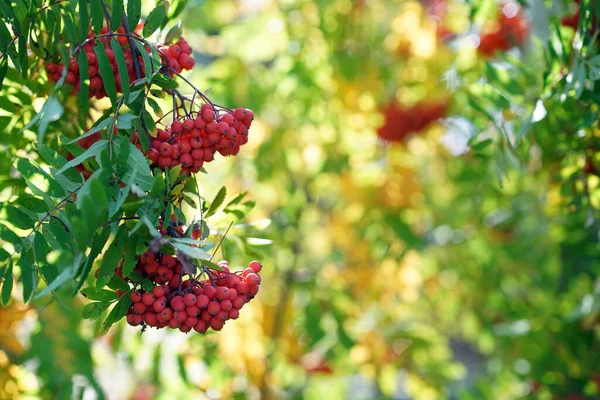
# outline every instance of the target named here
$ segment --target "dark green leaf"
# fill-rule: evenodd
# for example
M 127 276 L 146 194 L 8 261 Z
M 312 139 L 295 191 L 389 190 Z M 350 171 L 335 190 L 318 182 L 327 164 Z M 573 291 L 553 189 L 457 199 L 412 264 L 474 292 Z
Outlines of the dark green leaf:
M 101 326 L 99 333 L 101 336 L 107 333 L 111 326 L 125 316 L 131 303 L 129 296 L 125 295 L 121 297 L 121 298 L 113 308 L 108 316 Z
M 2 285 L 1 297 L 2 305 L 5 306 L 7 305 L 10 299 L 13 285 L 13 263 L 9 258 L 7 268 L 5 271 L 3 280 Z
M 30 217 L 19 209 L 10 205 L 5 208 L 7 216 L 7 221 L 16 227 L 22 229 L 32 229 L 35 223 Z
M 82 310 L 82 317 L 85 319 L 96 319 L 106 310 L 107 310 L 111 303 L 101 302 L 94 302 L 85 305 Z M 113 293 L 115 292 L 110 292 Z
M 98 272 L 96 286 L 97 288 L 101 288 L 107 284 L 116 269 L 120 264 L 127 241 L 128 235 L 128 229 L 126 225 L 121 225 L 118 230 L 114 240 L 106 252 L 102 261 L 102 264 Z
M 79 100 L 80 110 L 83 115 L 86 115 L 89 108 L 89 66 L 86 54 L 84 51 L 80 51 L 77 55 L 77 58 L 80 70 L 80 89 L 78 95 Z
M 113 31 L 117 31 L 118 27 L 122 25 L 122 21 L 124 14 L 124 9 L 123 0 L 113 0 L 112 5 L 112 18 L 111 22 Z M 114 45 L 113 48 L 114 50 Z
M 37 270 L 25 254 L 22 254 L 19 262 L 19 266 L 21 271 L 21 280 L 23 288 L 23 300 L 28 303 L 37 287 Z
M 56 175 L 59 175 L 69 168 L 71 168 L 81 163 L 89 158 L 98 156 L 102 151 L 108 144 L 108 140 L 100 140 L 91 146 L 84 152 L 80 155 L 76 157 L 63 166 L 61 169 L 56 172 Z
M 89 16 L 88 5 L 86 0 L 79 0 L 79 40 L 80 44 L 86 40 L 90 23 Z
M 151 35 L 161 26 L 167 15 L 169 5 L 169 1 L 161 1 L 150 13 L 146 19 L 143 29 L 143 36 L 147 37 Z
M 130 81 L 123 50 L 121 46 L 117 40 L 113 37 L 111 40 L 111 46 L 114 52 L 118 68 L 124 100 L 125 104 L 128 104 L 129 100 L 130 86 Z
M 111 101 L 113 107 L 113 111 L 117 112 L 117 102 L 116 85 L 114 73 L 107 55 L 104 46 L 101 41 L 97 41 L 95 45 L 95 53 L 97 57 L 98 62 L 98 66 L 99 72 L 103 82 L 103 86 L 109 97 Z
M 93 30 L 96 34 L 100 34 L 102 28 L 104 15 L 102 4 L 100 0 L 90 1 L 90 6 L 91 22 Z
M 219 191 L 212 202 L 208 210 L 205 215 L 206 219 L 207 218 L 215 214 L 224 201 L 226 196 L 226 188 L 223 186 Z
M 141 0 L 129 0 L 127 6 L 127 16 L 128 26 L 131 30 L 135 29 L 140 19 L 141 15 Z

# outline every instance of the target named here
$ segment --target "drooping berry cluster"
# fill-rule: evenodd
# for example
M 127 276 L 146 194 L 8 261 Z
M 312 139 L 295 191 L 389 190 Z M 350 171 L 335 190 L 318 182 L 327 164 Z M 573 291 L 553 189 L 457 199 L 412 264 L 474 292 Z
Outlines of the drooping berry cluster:
M 181 73 L 184 70 L 190 70 L 195 66 L 195 61 L 191 58 L 192 50 L 187 41 L 182 37 L 180 37 L 177 42 L 169 46 L 161 45 L 157 46 L 163 62 L 163 66 L 177 73 Z M 173 73 L 167 70 L 166 74 L 172 77 Z
M 103 80 L 99 73 L 98 60 L 94 48 L 96 40 L 88 40 L 83 46 L 81 50 L 85 52 L 88 64 L 89 86 L 89 98 L 94 97 L 100 99 L 107 96 Z M 98 39 L 104 45 L 106 54 L 110 64 L 111 69 L 115 79 L 116 88 L 117 92 L 122 92 L 122 84 L 115 55 L 110 42 L 110 37 L 106 36 Z M 68 71 L 64 82 L 74 87 L 75 92 L 80 92 L 80 67 L 79 63 L 75 57 L 70 57 L 68 64 Z M 115 36 L 119 42 L 123 47 L 125 62 L 130 82 L 134 81 L 136 77 L 132 52 L 128 45 L 128 40 L 126 36 Z M 58 82 L 64 67 L 63 63 L 58 63 L 50 62 L 45 65 L 45 69 L 48 74 L 49 80 L 53 82 Z M 142 56 L 138 54 L 138 60 L 142 74 L 144 70 L 144 64 Z M 124 34 L 125 32 L 124 27 L 119 27 L 117 33 Z M 91 30 L 88 35 L 88 39 L 92 39 L 95 35 Z M 108 28 L 102 28 L 101 34 L 108 34 Z M 136 30 L 142 29 L 140 24 Z
M 382 111 L 385 118 L 384 124 L 378 129 L 377 134 L 381 139 L 392 142 L 396 142 L 404 140 L 412 133 L 416 133 L 424 129 L 437 120 L 445 116 L 448 108 L 448 103 L 446 99 L 434 101 L 424 101 L 409 107 L 402 106 L 395 102 L 391 103 L 384 107 Z
M 252 261 L 246 269 L 235 273 L 230 273 L 227 261 L 218 262 L 224 271 L 210 272 L 209 279 L 201 281 L 193 279 L 188 279 L 173 287 L 173 277 L 167 279 L 169 275 L 165 271 L 176 269 L 178 262 L 173 257 L 161 255 L 161 266 L 153 253 L 149 252 L 143 254 L 140 261 L 147 275 L 154 277 L 155 282 L 162 281 L 170 283 L 156 285 L 152 291 L 137 290 L 131 293 L 132 304 L 127 314 L 127 322 L 134 327 L 139 325 L 159 328 L 168 327 L 187 333 L 193 329 L 202 334 L 211 328 L 216 331 L 221 330 L 228 319 L 238 319 L 240 309 L 258 293 L 261 280 L 259 275 L 262 265 L 257 261 Z M 164 268 L 164 275 L 159 272 L 159 268 Z M 169 267 L 172 263 L 175 267 Z
M 529 33 L 529 21 L 524 17 L 520 4 L 510 1 L 503 4 L 498 13 L 496 20 L 490 21 L 484 26 L 480 38 L 480 42 L 477 50 L 481 55 L 488 56 L 492 56 L 498 51 L 507 51 L 516 46 L 522 45 L 525 41 Z
M 253 111 L 247 109 L 239 108 L 232 110 L 217 108 L 211 104 L 205 103 L 195 117 L 189 116 L 174 121 L 165 129 L 159 129 L 157 136 L 151 143 L 151 147 L 146 154 L 152 165 L 164 169 L 181 165 L 183 174 L 197 173 L 204 164 L 214 160 L 214 154 L 218 151 L 222 156 L 235 155 L 239 152 L 240 147 L 248 142 L 248 132 L 254 117 Z

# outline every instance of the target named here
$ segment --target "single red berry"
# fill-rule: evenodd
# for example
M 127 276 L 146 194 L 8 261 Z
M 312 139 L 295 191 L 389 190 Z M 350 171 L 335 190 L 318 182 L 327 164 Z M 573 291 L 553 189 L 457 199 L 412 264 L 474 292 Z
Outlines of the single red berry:
M 144 321 L 150 326 L 155 326 L 159 323 L 158 322 L 156 313 L 152 312 L 146 312 L 144 315 Z
M 205 320 L 199 319 L 194 328 L 195 331 L 202 334 L 205 333 L 208 327 Z
M 210 302 L 207 307 L 207 311 L 212 315 L 216 315 L 221 309 L 220 305 L 216 300 L 215 302 L 214 300 Z M 138 304 L 140 303 L 135 303 Z
M 246 276 L 246 281 L 250 286 L 259 285 L 260 283 L 260 278 L 257 274 L 253 273 L 251 273 Z
M 164 288 L 161 286 L 155 286 L 152 292 L 157 299 L 159 299 L 164 296 L 166 295 Z
M 155 259 L 154 253 L 150 251 L 146 251 L 148 252 L 144 252 L 140 257 L 141 262 L 146 265 L 154 261 Z
M 244 300 L 243 298 L 238 296 L 235 300 L 232 301 L 233 308 L 238 310 L 242 308 L 244 304 Z
M 142 299 L 142 294 L 138 291 L 136 290 L 130 294 L 130 298 L 133 303 L 137 303 L 141 301 Z
M 236 284 L 236 289 L 239 295 L 240 294 L 247 294 L 249 291 L 249 285 L 247 282 L 241 281 Z
M 189 167 L 193 165 L 193 162 L 194 160 L 191 154 L 185 154 L 180 157 L 180 162 L 183 167 Z
M 133 312 L 137 314 L 143 314 L 146 310 L 147 306 L 141 302 L 138 302 L 133 304 Z
M 191 306 L 186 307 L 185 312 L 189 315 L 187 316 L 196 317 L 200 314 L 200 309 L 195 305 Z
M 203 320 L 207 322 L 212 318 L 212 315 L 207 311 L 209 310 L 205 310 L 201 312 L 200 317 Z
M 224 321 L 220 319 L 216 318 L 212 317 L 214 318 L 211 318 L 210 323 L 211 328 L 216 331 L 220 331 L 223 327 L 224 325 Z
M 156 299 L 152 292 L 149 292 L 142 295 L 142 303 L 147 306 L 151 306 L 155 301 Z
M 164 157 L 160 156 L 157 163 L 159 168 L 164 169 L 165 169 L 172 166 L 172 161 L 171 157 Z
M 162 142 L 166 141 L 170 138 L 171 134 L 171 132 L 170 130 L 166 130 L 158 129 L 157 132 L 157 139 Z
M 164 308 L 160 313 L 161 316 L 164 321 L 168 321 L 172 319 L 173 313 L 172 309 L 168 308 Z
M 196 303 L 196 296 L 192 293 L 187 293 L 183 298 L 184 304 L 187 306 L 194 306 Z
M 262 264 L 258 261 L 253 261 L 249 263 L 249 268 L 250 268 L 256 273 L 260 272 L 262 268 Z
M 211 299 L 215 297 L 217 292 L 215 288 L 211 285 L 210 284 L 203 287 L 204 293 L 207 296 Z
M 228 292 L 228 288 L 224 286 L 219 286 L 215 289 L 217 289 L 216 296 L 218 299 L 223 300 L 227 299 L 229 295 Z
M 71 71 L 75 73 L 79 72 L 79 65 L 76 59 L 75 58 L 71 58 L 69 61 L 69 71 Z
M 180 121 L 176 120 L 172 122 L 171 126 L 171 130 L 173 133 L 180 134 L 183 130 L 183 123 Z
M 211 107 L 210 109 L 206 109 L 203 111 L 202 112 L 202 118 L 207 124 L 215 120 L 215 114 L 213 109 Z
M 237 319 L 239 316 L 239 309 L 235 308 L 232 308 L 232 309 L 228 311 L 228 319 Z
M 186 320 L 179 328 L 180 331 L 184 333 L 188 333 L 189 332 L 192 330 L 192 326 L 188 325 L 188 321 Z
M 174 319 L 176 318 L 171 318 L 169 321 L 168 326 L 172 329 L 178 329 L 181 325 L 181 323 L 176 320 Z
M 172 146 L 168 143 L 163 142 L 160 147 L 159 152 L 162 157 L 170 157 L 173 151 Z
M 165 297 L 160 297 L 153 303 L 152 307 L 154 311 L 158 313 L 162 311 L 166 308 L 167 302 Z
M 195 61 L 188 54 L 184 53 L 183 53 L 178 57 L 178 61 L 182 68 L 186 70 L 190 70 L 194 67 L 195 63 Z
M 210 301 L 209 297 L 207 295 L 203 294 L 199 295 L 198 295 L 196 299 L 196 306 L 201 309 L 207 307 Z
M 173 309 L 177 311 L 183 311 L 185 308 L 185 304 L 182 297 L 180 296 L 176 296 L 171 300 L 170 304 Z
M 232 309 L 233 307 L 233 306 L 231 301 L 227 299 L 228 300 L 222 300 L 221 303 L 221 309 L 224 311 L 228 311 Z
M 173 316 L 173 317 L 177 322 L 182 323 L 187 319 L 187 313 L 184 311 L 174 311 Z
M 194 129 L 195 128 L 195 124 L 193 119 L 185 119 L 183 122 L 183 127 L 184 131 L 188 132 Z
M 169 56 L 176 59 L 180 56 L 181 52 L 181 51 L 180 47 L 176 44 L 172 44 L 168 49 Z
M 156 274 L 158 270 L 159 266 L 158 262 L 154 261 L 146 265 L 145 264 L 144 270 L 147 274 L 152 275 Z

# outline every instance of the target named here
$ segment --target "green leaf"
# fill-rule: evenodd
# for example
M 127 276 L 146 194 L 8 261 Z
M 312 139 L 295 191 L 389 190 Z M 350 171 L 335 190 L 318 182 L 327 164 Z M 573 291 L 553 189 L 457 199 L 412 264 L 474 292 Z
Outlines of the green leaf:
M 85 319 L 96 319 L 106 310 L 107 310 L 111 303 L 101 302 L 94 302 L 85 305 L 82 310 L 82 317 Z M 110 292 L 113 293 L 115 292 Z M 115 296 L 116 298 L 116 293 Z
M 126 142 L 129 147 L 130 155 L 127 160 L 128 168 L 123 178 L 127 182 L 131 182 L 139 187 L 143 191 L 150 191 L 154 184 L 154 179 L 151 173 L 147 158 L 139 151 L 135 145 L 130 142 Z M 120 144 L 118 141 L 115 145 L 115 151 L 119 152 Z
M 136 256 L 136 250 L 138 241 L 140 237 L 139 235 L 134 235 L 129 238 L 126 249 L 122 269 L 124 277 L 129 277 L 131 273 L 135 268 L 137 263 Z
M 36 197 L 27 194 L 23 194 L 15 201 L 20 205 L 29 210 L 36 213 L 43 213 L 47 211 L 47 207 L 46 203 L 42 200 Z
M 181 37 L 182 33 L 182 24 L 180 20 L 167 32 L 164 42 L 166 44 L 170 44 Z
M 23 300 L 27 303 L 31 298 L 34 292 L 37 288 L 37 270 L 25 254 L 22 254 L 19 261 L 19 265 L 21 272 L 21 280 L 23 288 Z
M 92 243 L 90 251 L 83 266 L 82 270 L 79 275 L 80 275 L 80 279 L 75 288 L 73 295 L 77 293 L 83 284 L 90 272 L 92 268 L 94 262 L 104 247 L 108 240 L 110 233 L 110 228 L 105 228 L 96 234 Z
M 63 115 L 64 109 L 58 99 L 53 95 L 47 100 L 40 111 L 38 119 L 31 120 L 38 123 L 38 142 L 43 142 L 44 137 L 48 127 L 50 123 L 59 120 L 62 115 Z M 28 129 L 30 125 L 29 123 L 24 129 Z
M 206 219 L 207 218 L 215 214 L 224 201 L 226 196 L 226 189 L 223 185 L 219 191 L 212 202 L 209 209 L 208 210 L 205 215 Z
M 125 292 L 129 290 L 130 290 L 129 284 L 123 279 L 115 275 L 113 275 L 109 281 L 107 285 L 107 286 L 113 290 L 120 290 Z
M 32 229 L 35 223 L 29 216 L 19 209 L 15 207 L 11 206 L 6 206 L 7 221 L 16 227 L 20 229 Z
M 420 248 L 422 245 L 422 241 L 412 230 L 407 224 L 398 217 L 390 214 L 386 217 L 386 221 L 390 226 L 399 238 L 403 240 L 407 246 L 414 248 Z
M 100 75 L 102 79 L 104 88 L 108 95 L 111 101 L 113 107 L 113 111 L 117 112 L 117 103 L 116 84 L 114 74 L 104 46 L 101 41 L 97 41 L 95 45 L 95 53 L 97 57 L 98 63 L 98 67 Z
M 117 121 L 117 128 L 120 129 L 127 130 L 132 128 L 133 126 L 133 121 L 135 121 L 138 117 L 133 114 L 125 113 L 119 115 Z
M 78 142 L 96 133 L 105 129 L 112 121 L 111 117 L 107 115 L 105 115 L 99 120 L 98 120 L 92 128 L 79 137 L 70 141 L 64 144 L 69 145 Z
M 113 291 L 104 289 L 99 289 L 92 287 L 88 287 L 80 291 L 83 296 L 90 300 L 105 302 L 116 301 L 118 298 L 117 294 Z
M 120 78 L 124 99 L 125 104 L 129 104 L 130 83 L 129 76 L 127 68 L 123 50 L 119 42 L 113 37 L 111 40 L 111 46 L 114 52 Z
M 66 193 L 64 189 L 56 181 L 53 177 L 52 177 L 38 165 L 35 161 L 31 160 L 27 160 L 22 158 L 18 158 L 16 162 L 16 168 L 23 176 L 28 181 L 32 180 L 36 180 L 40 176 L 44 178 L 47 184 L 47 194 L 53 197 L 63 197 Z
M 61 174 L 68 169 L 73 167 L 81 163 L 89 158 L 98 156 L 108 145 L 108 140 L 100 140 L 91 146 L 84 152 L 80 155 L 76 157 L 63 166 L 61 169 L 56 172 L 56 176 Z
M 87 37 L 88 32 L 88 28 L 90 25 L 89 15 L 87 1 L 85 0 L 78 0 L 79 6 L 79 42 L 81 43 L 85 41 Z
M 1 301 L 3 306 L 7 305 L 10 299 L 13 285 L 13 264 L 11 259 L 9 259 L 7 268 L 4 274 L 4 277 L 2 282 Z
M 35 299 L 42 297 L 55 290 L 60 288 L 66 283 L 72 281 L 83 259 L 83 254 L 79 253 L 75 258 L 72 265 L 62 270 L 62 272 L 57 276 L 55 280 L 51 282 L 48 286 L 38 293 L 35 297 Z
M 141 55 L 144 62 L 144 76 L 143 81 L 150 83 L 154 74 L 154 73 L 158 71 L 158 66 L 154 66 L 153 62 L 149 56 L 147 51 L 145 47 L 141 42 L 135 41 L 135 45 L 136 45 Z
M 200 259 L 200 264 L 211 269 L 216 270 L 222 271 L 223 269 L 222 267 L 217 264 L 212 262 L 212 261 L 205 259 Z
M 102 27 L 103 23 L 104 13 L 101 1 L 97 0 L 98 1 L 90 1 L 90 6 L 91 22 L 93 30 L 96 34 L 100 34 Z
M 140 19 L 141 15 L 141 0 L 129 0 L 127 6 L 127 14 L 128 26 L 131 31 L 135 29 Z
M 115 238 L 105 254 L 100 268 L 98 272 L 96 287 L 100 288 L 106 285 L 114 272 L 119 265 L 121 261 L 128 237 L 128 227 L 125 225 L 121 225 L 118 230 Z
M 143 29 L 143 36 L 147 37 L 151 35 L 161 26 L 167 15 L 169 7 L 169 1 L 161 1 L 150 13 L 146 19 Z
M 123 295 L 121 298 L 113 308 L 110 313 L 106 319 L 103 323 L 98 334 L 102 335 L 106 334 L 112 325 L 116 322 L 123 318 L 126 314 L 131 304 L 131 301 L 128 295 Z
M 194 247 L 180 243 L 173 242 L 173 247 L 182 252 L 188 256 L 194 259 L 201 260 L 206 260 L 212 256 L 205 251 L 200 249 L 201 248 Z
M 79 104 L 81 108 L 80 112 L 84 115 L 86 115 L 89 108 L 89 66 L 87 58 L 85 51 L 78 51 L 77 58 L 79 66 L 80 80 L 80 90 L 78 94 Z
M 117 31 L 118 27 L 122 25 L 122 21 L 124 14 L 124 9 L 123 0 L 113 0 L 112 5 L 112 18 L 111 23 L 113 31 Z M 114 50 L 114 45 L 113 48 Z

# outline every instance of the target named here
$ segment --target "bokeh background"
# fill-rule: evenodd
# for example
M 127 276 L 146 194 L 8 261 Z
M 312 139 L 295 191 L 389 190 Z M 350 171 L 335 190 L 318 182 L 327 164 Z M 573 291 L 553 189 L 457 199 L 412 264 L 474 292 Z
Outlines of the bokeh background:
M 94 325 L 80 318 L 81 298 L 69 303 L 69 310 L 54 302 L 28 310 L 16 304 L 0 311 L 0 398 L 60 398 L 72 390 L 76 398 L 93 399 L 102 391 L 107 399 L 571 399 L 600 398 L 600 301 L 596 177 L 583 180 L 588 145 L 599 134 L 592 123 L 582 122 L 598 109 L 578 101 L 570 87 L 561 86 L 554 63 L 569 69 L 569 44 L 577 31 L 558 22 L 574 11 L 569 4 L 536 1 L 523 8 L 516 3 L 392 0 L 189 0 L 182 16 L 183 34 L 193 48 L 197 66 L 188 78 L 220 104 L 249 107 L 257 113 L 248 144 L 238 157 L 213 161 L 201 179 L 204 192 L 212 195 L 224 184 L 231 194 L 245 190 L 256 205 L 244 223 L 233 227 L 223 253 L 235 265 L 257 258 L 264 264 L 261 292 L 237 320 L 206 336 L 151 330 L 144 333 L 121 322 L 104 337 L 96 337 Z M 257 238 L 248 243 L 235 240 L 236 229 Z M 559 32 L 559 50 L 547 51 Z

